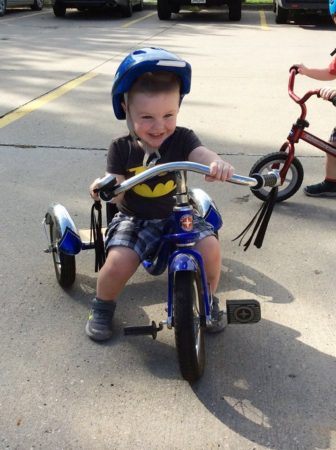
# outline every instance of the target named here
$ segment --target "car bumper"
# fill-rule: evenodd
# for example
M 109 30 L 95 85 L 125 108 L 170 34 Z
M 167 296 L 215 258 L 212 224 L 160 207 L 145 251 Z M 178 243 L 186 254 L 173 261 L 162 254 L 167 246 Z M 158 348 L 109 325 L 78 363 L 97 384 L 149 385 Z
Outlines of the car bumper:
M 63 5 L 67 8 L 80 8 L 101 7 L 105 7 L 103 6 L 110 7 L 123 6 L 127 6 L 128 0 L 72 0 L 52 0 L 51 3 L 53 7 L 55 4 L 59 5 Z
M 281 7 L 285 9 L 296 10 L 327 11 L 328 11 L 328 3 L 326 2 L 321 3 L 321 2 L 298 1 L 292 1 L 280 0 L 279 3 Z
M 228 4 L 233 0 L 174 0 L 173 4 L 177 4 L 183 6 L 197 6 L 205 8 L 209 8 Z

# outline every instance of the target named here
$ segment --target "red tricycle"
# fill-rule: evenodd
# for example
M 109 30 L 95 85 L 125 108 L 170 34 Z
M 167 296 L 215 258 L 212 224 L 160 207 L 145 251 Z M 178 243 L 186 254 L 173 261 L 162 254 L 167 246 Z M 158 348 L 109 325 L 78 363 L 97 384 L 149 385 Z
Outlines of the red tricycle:
M 260 158 L 252 167 L 250 171 L 250 177 L 253 174 L 262 174 L 275 169 L 280 170 L 281 186 L 279 186 L 276 201 L 281 202 L 293 196 L 299 189 L 303 181 L 304 171 L 301 163 L 295 155 L 295 144 L 302 140 L 310 144 L 324 152 L 336 157 L 336 148 L 329 143 L 304 130 L 310 125 L 306 119 L 307 112 L 306 101 L 311 97 L 315 95 L 320 96 L 320 89 L 310 90 L 300 98 L 294 92 L 294 85 L 295 77 L 298 72 L 294 65 L 290 70 L 288 89 L 289 96 L 298 104 L 300 105 L 301 113 L 299 117 L 292 127 L 286 140 L 278 152 L 274 152 Z M 269 189 L 263 188 L 259 190 L 251 190 L 256 197 L 264 201 L 266 200 L 269 194 Z M 332 101 L 335 105 L 336 97 Z

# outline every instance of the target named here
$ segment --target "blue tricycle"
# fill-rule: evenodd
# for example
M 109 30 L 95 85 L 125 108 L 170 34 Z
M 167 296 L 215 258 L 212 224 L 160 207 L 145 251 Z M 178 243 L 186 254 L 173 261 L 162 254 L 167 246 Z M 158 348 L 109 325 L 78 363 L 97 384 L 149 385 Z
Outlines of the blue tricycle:
M 167 172 L 174 172 L 176 180 L 175 206 L 173 211 L 175 228 L 164 235 L 159 251 L 149 260 L 143 261 L 144 268 L 152 275 L 161 275 L 167 268 L 168 278 L 167 305 L 167 318 L 158 325 L 153 321 L 151 325 L 126 327 L 124 330 L 127 335 L 149 334 L 155 339 L 164 326 L 175 331 L 175 341 L 179 365 L 183 378 L 193 383 L 202 376 L 205 365 L 205 350 L 204 333 L 207 327 L 212 324 L 212 297 L 207 280 L 201 255 L 193 247 L 198 234 L 193 231 L 193 218 L 196 213 L 212 224 L 216 234 L 222 225 L 221 216 L 215 204 L 206 192 L 199 188 L 187 189 L 187 171 L 210 175 L 209 166 L 191 162 L 172 162 L 152 167 L 118 185 L 111 175 L 101 178 L 98 186 L 100 198 L 107 203 L 107 217 L 108 223 L 113 214 L 111 201 L 113 197 L 151 178 Z M 51 253 L 58 282 L 64 288 L 68 288 L 74 283 L 76 275 L 75 255 L 82 250 L 92 249 L 96 251 L 96 271 L 104 264 L 103 236 L 101 216 L 101 202 L 96 202 L 92 210 L 91 233 L 87 238 L 76 227 L 66 208 L 60 204 L 52 204 L 46 213 L 44 221 L 49 243 L 46 253 Z M 258 322 L 261 318 L 260 305 L 257 300 L 226 300 L 227 324 L 245 324 Z M 229 182 L 258 189 L 280 185 L 280 178 L 277 170 L 267 174 L 248 177 L 233 175 Z

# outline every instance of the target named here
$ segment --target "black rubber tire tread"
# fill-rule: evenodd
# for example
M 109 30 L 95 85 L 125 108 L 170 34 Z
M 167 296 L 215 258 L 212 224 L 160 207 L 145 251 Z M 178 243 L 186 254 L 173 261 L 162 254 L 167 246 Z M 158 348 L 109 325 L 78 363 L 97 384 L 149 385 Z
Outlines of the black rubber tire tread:
M 56 3 L 53 7 L 53 11 L 55 16 L 58 17 L 64 17 L 66 13 L 66 7 L 62 4 L 58 4 Z
M 7 7 L 6 2 L 7 4 L 6 0 L 4 0 L 2 3 L 2 5 L 0 11 L 0 17 L 4 16 L 6 12 L 6 5 Z
M 241 19 L 242 4 L 241 0 L 231 0 L 228 6 L 229 8 L 229 20 L 232 21 L 240 21 Z
M 158 16 L 160 20 L 170 20 L 171 18 L 172 10 L 169 4 L 168 0 L 157 0 L 157 10 Z
M 283 8 L 276 2 L 275 9 L 275 23 L 278 24 L 284 24 L 287 22 L 289 15 L 287 10 Z
M 122 15 L 124 18 L 128 18 L 132 16 L 133 12 L 132 0 L 128 0 L 128 4 L 126 6 L 122 6 L 120 7 Z
M 76 276 L 76 263 L 74 255 L 68 255 L 58 250 L 52 254 L 56 277 L 59 284 L 64 288 L 68 288 L 74 283 Z M 60 237 L 57 225 L 50 220 L 50 237 L 52 245 L 55 245 L 59 241 Z M 55 259 L 58 258 L 59 262 Z
M 174 292 L 174 318 L 175 342 L 180 369 L 183 378 L 192 383 L 198 380 L 202 375 L 204 371 L 205 359 L 204 326 L 199 326 L 198 330 L 199 336 L 199 346 L 198 355 L 196 350 L 197 335 L 195 332 L 195 307 L 199 315 L 204 316 L 204 308 L 199 275 L 194 272 L 184 271 L 175 273 Z
M 39 2 L 38 0 L 34 0 L 34 2 L 32 6 L 31 5 L 31 10 L 35 11 L 39 11 L 43 9 L 44 5 L 44 2 L 43 1 Z
M 139 0 L 141 1 L 137 4 L 133 6 L 133 11 L 134 11 L 138 12 L 143 10 L 144 6 L 143 0 Z
M 298 191 L 302 184 L 304 175 L 304 171 L 301 163 L 295 156 L 291 165 L 288 170 L 287 175 L 292 170 L 295 174 L 295 179 L 289 183 L 289 190 L 282 190 L 280 185 L 277 197 L 276 202 L 281 202 L 291 197 Z M 273 163 L 275 164 L 280 161 L 281 162 L 287 160 L 287 153 L 283 152 L 274 152 L 263 157 L 256 161 L 256 162 L 252 167 L 248 176 L 252 176 L 256 173 L 262 174 L 263 169 Z M 255 190 L 251 189 L 251 192 L 258 198 L 263 201 L 265 201 L 270 190 L 270 188 L 264 188 L 260 190 Z

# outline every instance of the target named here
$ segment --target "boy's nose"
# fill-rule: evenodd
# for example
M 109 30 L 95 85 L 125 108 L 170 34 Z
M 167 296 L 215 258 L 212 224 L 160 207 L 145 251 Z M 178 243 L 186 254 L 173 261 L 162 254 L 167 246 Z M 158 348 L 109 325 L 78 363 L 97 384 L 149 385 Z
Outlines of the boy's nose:
M 163 129 L 164 127 L 164 121 L 160 119 L 156 119 L 153 124 L 152 129 L 156 131 L 157 130 L 159 131 Z

